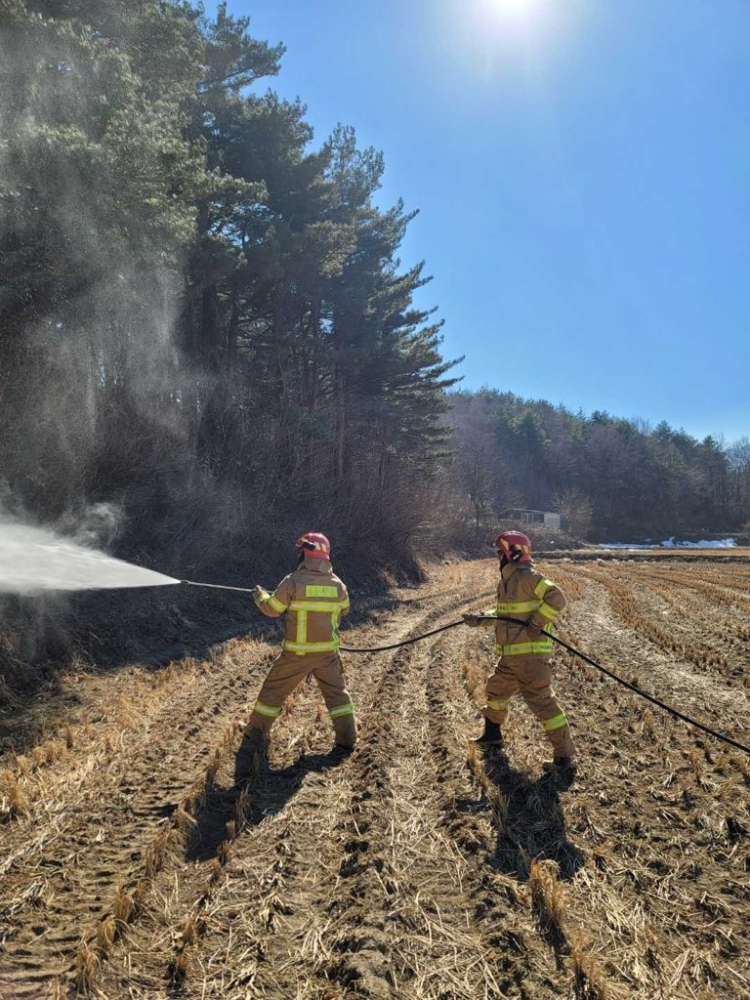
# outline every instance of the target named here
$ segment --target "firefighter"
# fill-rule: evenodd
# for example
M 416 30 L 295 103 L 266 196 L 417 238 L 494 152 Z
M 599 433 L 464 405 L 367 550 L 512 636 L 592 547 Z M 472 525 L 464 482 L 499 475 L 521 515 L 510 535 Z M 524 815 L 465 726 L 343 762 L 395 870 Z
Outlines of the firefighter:
M 525 626 L 499 621 L 495 622 L 497 665 L 486 686 L 485 729 L 475 742 L 482 746 L 502 745 L 502 726 L 507 718 L 509 700 L 519 692 L 531 711 L 541 723 L 553 749 L 554 760 L 544 765 L 545 770 L 559 776 L 569 784 L 575 776 L 575 751 L 567 718 L 557 701 L 551 686 L 552 625 L 567 603 L 561 589 L 533 566 L 530 539 L 520 531 L 505 531 L 498 536 L 494 544 L 499 559 L 500 577 L 497 590 L 497 606 L 489 615 L 510 617 L 525 620 Z M 487 623 L 474 615 L 464 615 L 465 623 L 472 627 Z
M 332 572 L 330 543 L 324 534 L 312 532 L 302 535 L 296 543 L 298 549 L 296 570 L 284 578 L 273 593 L 269 593 L 260 586 L 253 588 L 253 598 L 259 610 L 266 616 L 277 617 L 286 614 L 282 651 L 271 668 L 258 695 L 250 721 L 244 731 L 243 745 L 261 743 L 282 711 L 283 701 L 311 674 L 319 685 L 334 727 L 336 747 L 349 752 L 356 743 L 356 727 L 353 704 L 345 685 L 341 661 L 338 650 L 340 645 L 338 629 L 340 618 L 348 612 L 350 604 L 346 585 Z

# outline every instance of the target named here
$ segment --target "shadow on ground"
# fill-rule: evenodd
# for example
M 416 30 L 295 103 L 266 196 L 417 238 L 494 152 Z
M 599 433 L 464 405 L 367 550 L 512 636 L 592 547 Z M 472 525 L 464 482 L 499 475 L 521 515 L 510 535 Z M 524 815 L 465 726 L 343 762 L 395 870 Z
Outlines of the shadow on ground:
M 349 755 L 333 748 L 330 752 L 304 755 L 288 767 L 273 769 L 262 752 L 254 755 L 256 769 L 245 786 L 239 781 L 232 787 L 214 786 L 209 792 L 203 805 L 195 817 L 196 825 L 185 852 L 186 860 L 204 862 L 218 855 L 220 846 L 227 838 L 227 824 L 236 819 L 237 806 L 244 786 L 249 789 L 248 809 L 245 814 L 245 826 L 256 827 L 269 816 L 279 813 L 300 789 L 309 774 L 339 767 Z M 237 778 L 248 776 L 248 761 L 242 760 L 247 746 L 243 742 L 237 756 Z
M 545 775 L 538 779 L 533 779 L 510 764 L 501 749 L 488 749 L 484 751 L 483 766 L 488 779 L 500 791 L 504 817 L 504 828 L 498 830 L 495 848 L 488 857 L 488 863 L 497 871 L 521 881 L 528 881 L 531 862 L 535 860 L 552 860 L 559 866 L 560 880 L 570 880 L 585 862 L 584 852 L 568 839 L 563 805 L 560 798 L 561 792 L 567 790 L 556 775 Z

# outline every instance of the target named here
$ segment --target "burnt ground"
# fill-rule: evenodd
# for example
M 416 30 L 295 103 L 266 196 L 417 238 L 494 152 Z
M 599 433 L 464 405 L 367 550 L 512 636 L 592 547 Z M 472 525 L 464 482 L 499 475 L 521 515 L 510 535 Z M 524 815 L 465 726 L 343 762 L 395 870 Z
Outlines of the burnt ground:
M 276 648 L 265 638 L 236 638 L 160 669 L 135 663 L 111 673 L 81 672 L 62 677 L 60 696 L 34 740 L 7 741 L 0 766 L 0 998 L 213 998 L 468 1000 L 499 998 L 603 1000 L 748 1000 L 750 996 L 750 759 L 662 713 L 566 653 L 556 657 L 556 687 L 571 719 L 580 754 L 580 777 L 568 790 L 542 774 L 548 754 L 542 734 L 521 703 L 513 705 L 506 750 L 474 751 L 469 739 L 479 731 L 483 681 L 492 663 L 491 633 L 457 628 L 397 651 L 344 657 L 362 732 L 356 751 L 346 758 L 331 753 L 331 729 L 315 686 L 300 687 L 275 726 L 269 753 L 253 758 L 250 782 L 240 789 L 233 780 L 240 728 Z M 543 563 L 571 599 L 559 634 L 646 690 L 748 744 L 750 575 L 745 564 L 660 562 Z M 491 603 L 495 566 L 468 562 L 436 571 L 430 583 L 368 604 L 368 615 L 346 631 L 346 644 L 365 646 L 414 636 Z

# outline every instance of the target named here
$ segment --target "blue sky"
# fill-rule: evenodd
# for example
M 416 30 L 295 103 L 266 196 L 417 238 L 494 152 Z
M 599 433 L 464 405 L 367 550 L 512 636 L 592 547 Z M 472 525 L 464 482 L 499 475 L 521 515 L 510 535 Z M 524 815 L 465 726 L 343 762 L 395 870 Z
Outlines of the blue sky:
M 466 356 L 458 371 L 468 389 L 486 385 L 578 409 L 671 423 L 698 437 L 722 434 L 729 443 L 750 432 L 750 1 L 744 0 L 355 0 L 229 0 L 229 12 L 250 15 L 253 35 L 287 47 L 280 75 L 269 84 L 284 97 L 303 99 L 320 143 L 338 122 L 355 126 L 360 142 L 384 151 L 387 176 L 379 199 L 386 205 L 403 196 L 408 208 L 419 208 L 401 254 L 405 266 L 423 258 L 434 281 L 420 293 L 420 305 L 436 305 L 444 322 L 445 357 Z

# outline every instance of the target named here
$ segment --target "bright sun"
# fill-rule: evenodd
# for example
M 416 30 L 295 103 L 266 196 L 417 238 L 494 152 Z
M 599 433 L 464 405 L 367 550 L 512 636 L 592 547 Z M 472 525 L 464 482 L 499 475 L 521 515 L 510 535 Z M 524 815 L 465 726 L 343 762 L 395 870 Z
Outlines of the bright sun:
M 501 31 L 510 32 L 515 36 L 518 32 L 525 36 L 530 32 L 536 35 L 551 19 L 554 9 L 548 0 L 480 0 L 477 9 L 484 25 L 499 27 Z
M 541 4 L 541 0 L 485 0 L 485 5 L 489 12 L 517 20 L 523 20 L 531 18 L 537 15 L 540 9 Z

